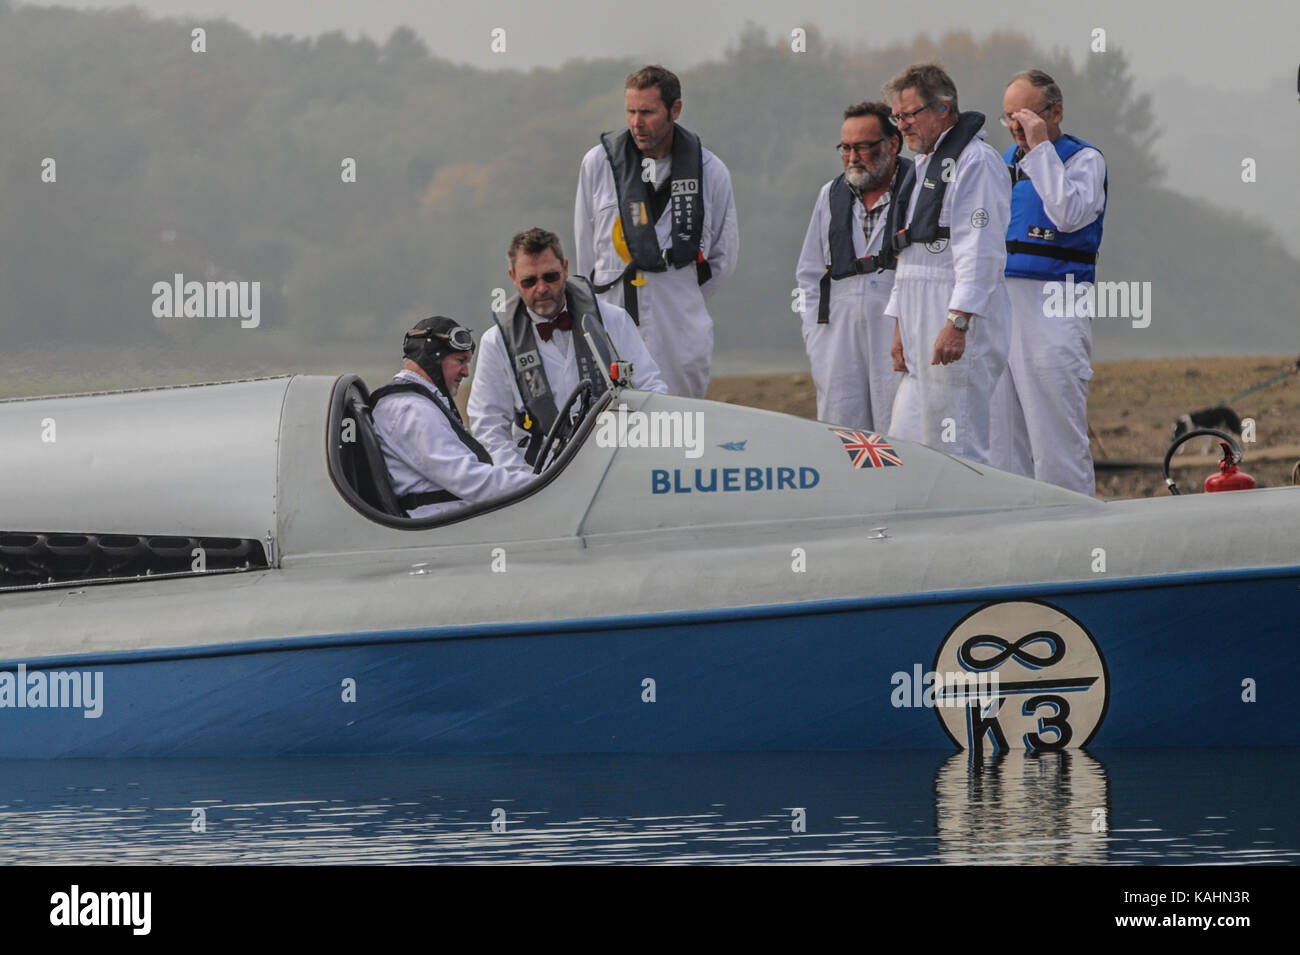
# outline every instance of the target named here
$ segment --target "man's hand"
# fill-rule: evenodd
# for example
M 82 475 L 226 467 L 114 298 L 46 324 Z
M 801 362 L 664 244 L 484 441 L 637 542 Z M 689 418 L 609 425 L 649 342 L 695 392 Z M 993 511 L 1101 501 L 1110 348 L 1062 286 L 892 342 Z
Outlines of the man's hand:
M 1042 143 L 1048 141 L 1047 125 L 1040 115 L 1028 109 L 1021 109 L 1011 114 L 1021 127 L 1027 144 L 1027 149 L 1031 150 Z
M 964 352 L 966 333 L 957 330 L 950 320 L 942 328 L 935 341 L 931 365 L 946 365 L 960 360 Z
M 897 372 L 907 372 L 908 370 L 905 361 L 899 326 L 896 320 L 891 350 L 891 354 L 893 363 L 893 370 Z

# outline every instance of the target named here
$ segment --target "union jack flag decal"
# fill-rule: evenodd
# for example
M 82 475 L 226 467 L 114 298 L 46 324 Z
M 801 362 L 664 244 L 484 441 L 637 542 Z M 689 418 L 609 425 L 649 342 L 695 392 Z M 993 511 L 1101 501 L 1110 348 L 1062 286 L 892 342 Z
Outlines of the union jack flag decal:
M 880 435 L 868 432 L 830 429 L 841 440 L 854 468 L 902 466 L 902 462 L 890 444 Z

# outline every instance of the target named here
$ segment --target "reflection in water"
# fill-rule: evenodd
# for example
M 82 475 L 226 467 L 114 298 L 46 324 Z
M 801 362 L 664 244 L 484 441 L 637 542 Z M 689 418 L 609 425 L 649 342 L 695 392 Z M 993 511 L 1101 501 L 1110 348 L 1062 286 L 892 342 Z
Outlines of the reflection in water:
M 1094 757 L 1080 751 L 970 763 L 965 753 L 877 753 L 622 755 L 384 759 L 9 761 L 0 764 L 0 863 L 378 863 L 697 862 L 1000 863 L 1300 861 L 1300 827 L 1285 797 L 1300 784 L 1300 750 L 1121 750 Z
M 940 861 L 947 863 L 1092 864 L 1108 862 L 1109 790 L 1105 766 L 1081 749 L 1039 753 L 1010 752 L 979 760 L 968 752 L 955 753 L 940 767 L 935 780 L 935 821 Z

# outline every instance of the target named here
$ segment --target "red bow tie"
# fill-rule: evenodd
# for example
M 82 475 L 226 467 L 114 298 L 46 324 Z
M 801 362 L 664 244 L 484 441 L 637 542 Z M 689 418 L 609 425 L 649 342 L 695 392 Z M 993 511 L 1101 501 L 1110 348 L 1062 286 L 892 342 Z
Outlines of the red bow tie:
M 535 327 L 537 332 L 541 337 L 543 341 L 550 341 L 555 330 L 570 330 L 572 326 L 572 320 L 568 311 L 564 309 L 554 320 L 537 323 Z

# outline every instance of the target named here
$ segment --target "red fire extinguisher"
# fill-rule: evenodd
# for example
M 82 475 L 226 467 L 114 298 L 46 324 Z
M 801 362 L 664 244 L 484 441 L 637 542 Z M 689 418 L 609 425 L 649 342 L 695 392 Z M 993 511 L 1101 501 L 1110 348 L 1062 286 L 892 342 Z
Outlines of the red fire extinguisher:
M 1249 475 L 1238 470 L 1237 465 L 1242 456 L 1240 447 L 1230 435 L 1217 429 L 1201 428 L 1188 431 L 1176 438 L 1166 452 L 1163 463 L 1163 477 L 1171 494 L 1177 495 L 1181 493 L 1171 474 L 1171 463 L 1173 455 L 1182 444 L 1196 437 L 1212 437 L 1218 439 L 1225 455 L 1219 464 L 1219 473 L 1212 475 L 1205 480 L 1205 492 L 1211 492 L 1253 489 L 1257 486 L 1255 480 Z
M 1227 442 L 1220 442 L 1224 454 L 1223 458 L 1219 463 L 1219 473 L 1213 474 L 1206 478 L 1204 488 L 1207 493 L 1212 492 L 1243 490 L 1256 488 L 1256 482 L 1249 474 L 1238 470 L 1236 464 L 1238 457 Z

